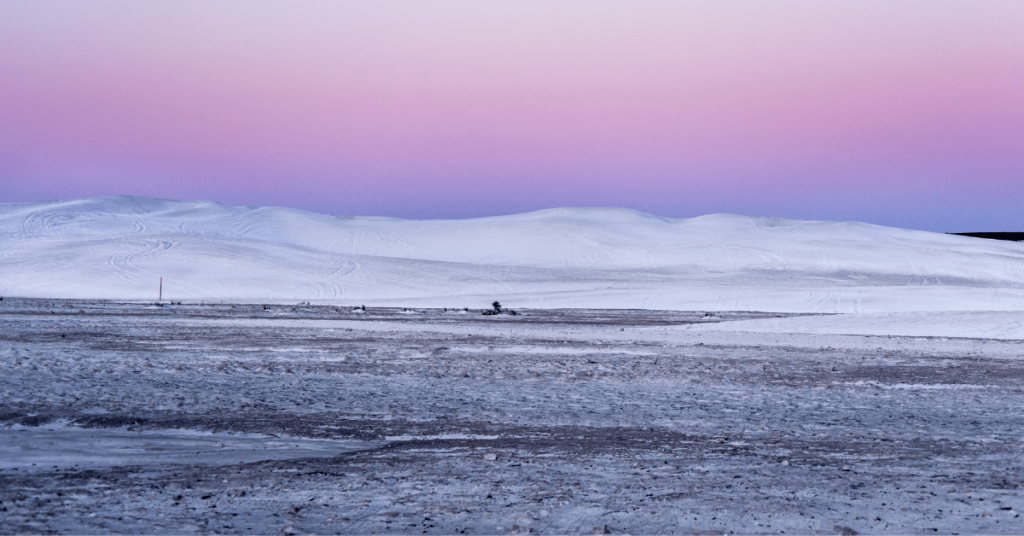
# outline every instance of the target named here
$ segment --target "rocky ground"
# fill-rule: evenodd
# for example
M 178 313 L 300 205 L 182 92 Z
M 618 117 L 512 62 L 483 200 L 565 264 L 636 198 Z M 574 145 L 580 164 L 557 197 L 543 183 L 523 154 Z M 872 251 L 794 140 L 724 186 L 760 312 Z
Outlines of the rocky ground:
M 381 309 L 302 305 L 155 305 L 5 299 L 0 308 L 0 533 L 557 533 L 1018 534 L 1024 532 L 1024 361 L 1024 341 L 922 337 L 814 335 L 728 331 L 730 321 L 781 315 L 659 311 L 521 310 L 519 316 L 482 316 L 479 311 Z M 717 332 L 689 328 L 719 322 Z

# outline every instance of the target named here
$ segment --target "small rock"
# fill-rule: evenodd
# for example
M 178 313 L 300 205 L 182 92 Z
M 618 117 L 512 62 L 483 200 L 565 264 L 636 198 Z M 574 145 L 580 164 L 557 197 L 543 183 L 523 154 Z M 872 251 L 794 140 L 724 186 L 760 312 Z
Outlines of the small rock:
M 983 512 L 982 515 L 984 517 L 992 517 L 992 514 L 989 512 Z
M 857 536 L 858 532 L 853 529 L 852 528 L 838 525 L 836 525 L 832 528 L 841 535 L 844 536 Z
M 840 469 L 843 471 L 849 471 L 851 470 L 850 466 L 846 465 L 845 465 Z
M 483 457 L 484 460 L 489 461 L 496 461 L 498 456 L 494 453 L 486 453 Z
M 790 466 L 790 464 L 789 460 L 783 460 L 781 463 L 782 466 Z
M 592 534 L 609 534 L 612 532 L 608 529 L 607 525 L 600 525 L 602 526 L 595 527 L 592 532 Z
M 282 534 L 289 535 L 302 534 L 302 529 L 291 524 L 289 524 L 282 527 L 281 532 Z

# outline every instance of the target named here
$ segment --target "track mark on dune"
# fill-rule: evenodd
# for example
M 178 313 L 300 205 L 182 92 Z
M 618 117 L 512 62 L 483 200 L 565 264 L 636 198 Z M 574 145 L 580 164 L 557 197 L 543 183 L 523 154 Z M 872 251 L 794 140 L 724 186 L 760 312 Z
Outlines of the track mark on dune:
M 97 224 L 104 226 L 109 233 L 124 233 L 137 234 L 147 232 L 147 227 L 144 221 L 140 219 L 125 220 L 118 214 L 91 214 L 75 212 L 63 213 L 56 209 L 34 211 L 25 216 L 22 222 L 20 238 L 69 238 L 67 230 L 70 230 L 72 235 L 95 230 Z M 103 216 L 110 217 L 104 220 Z
M 159 277 L 158 274 L 138 268 L 134 263 L 138 258 L 152 256 L 168 250 L 175 246 L 174 242 L 159 240 L 146 240 L 144 241 L 126 241 L 123 246 L 130 251 L 126 253 L 113 255 L 108 258 L 107 263 L 115 277 L 127 283 L 140 284 L 149 284 L 154 277 Z
M 818 247 L 818 254 L 819 258 L 814 270 L 825 272 L 834 271 L 835 265 L 831 248 L 826 245 Z
M 46 236 L 47 228 L 45 220 L 45 213 L 38 211 L 27 214 L 22 222 L 21 229 L 21 238 L 30 238 L 40 236 Z
M 354 261 L 343 261 L 331 260 L 329 268 L 325 271 L 321 277 L 321 282 L 316 283 L 317 296 L 316 299 L 336 299 L 341 298 L 344 294 L 344 287 L 337 281 L 355 272 L 361 268 L 360 264 Z
M 809 291 L 805 297 L 796 305 L 797 312 L 810 312 L 817 313 L 824 312 L 828 307 L 829 302 L 831 302 L 831 312 L 838 312 L 838 301 L 835 297 L 835 293 L 831 291 Z
M 755 268 L 771 268 L 775 266 L 784 265 L 784 261 L 777 256 L 762 250 L 749 247 L 734 245 L 722 245 L 719 250 L 728 257 L 736 258 L 736 267 Z

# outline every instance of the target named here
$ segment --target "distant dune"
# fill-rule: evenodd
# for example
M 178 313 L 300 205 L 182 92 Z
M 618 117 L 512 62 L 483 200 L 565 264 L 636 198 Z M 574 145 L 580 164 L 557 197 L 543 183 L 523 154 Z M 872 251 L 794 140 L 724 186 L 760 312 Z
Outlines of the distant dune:
M 407 220 L 372 217 L 334 217 L 283 208 L 231 207 L 212 202 L 183 202 L 120 196 L 40 203 L 0 204 L 0 294 L 8 296 L 156 300 L 159 278 L 164 278 L 164 300 L 265 301 L 319 301 L 342 304 L 376 304 L 443 307 L 482 307 L 497 299 L 513 307 L 570 307 L 817 312 L 877 312 L 957 310 L 1024 310 L 1024 244 L 893 228 L 853 222 L 798 221 L 717 214 L 688 219 L 666 219 L 626 209 L 604 208 L 561 208 L 516 215 L 465 220 Z

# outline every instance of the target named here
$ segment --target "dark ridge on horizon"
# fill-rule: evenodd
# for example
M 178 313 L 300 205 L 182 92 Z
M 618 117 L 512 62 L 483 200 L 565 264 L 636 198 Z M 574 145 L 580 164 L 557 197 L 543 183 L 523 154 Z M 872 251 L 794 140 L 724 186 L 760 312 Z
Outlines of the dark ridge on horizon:
M 998 240 L 1013 241 L 1024 241 L 1024 232 L 956 232 L 954 233 L 946 233 L 948 234 Z

